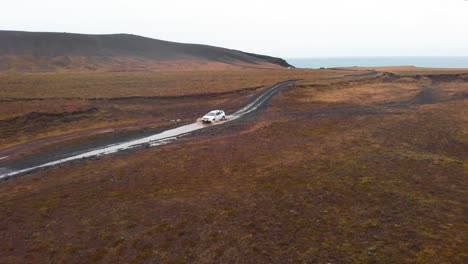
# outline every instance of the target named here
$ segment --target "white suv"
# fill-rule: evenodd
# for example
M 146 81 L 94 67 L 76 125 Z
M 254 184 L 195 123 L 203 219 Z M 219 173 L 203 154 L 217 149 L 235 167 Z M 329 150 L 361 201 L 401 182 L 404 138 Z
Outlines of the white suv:
M 213 122 L 217 120 L 225 120 L 226 118 L 225 112 L 222 110 L 215 110 L 211 111 L 202 117 L 202 121 L 205 122 L 209 123 Z

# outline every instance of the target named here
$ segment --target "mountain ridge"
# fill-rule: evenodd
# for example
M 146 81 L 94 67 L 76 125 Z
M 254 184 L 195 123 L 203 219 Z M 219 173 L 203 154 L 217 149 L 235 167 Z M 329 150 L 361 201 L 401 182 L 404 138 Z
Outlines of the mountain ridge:
M 283 68 L 294 67 L 283 59 L 275 57 L 206 45 L 180 43 L 155 39 L 129 34 L 89 34 L 42 32 L 8 31 L 2 30 L 0 34 L 0 71 L 26 71 L 26 72 L 64 70 L 158 70 L 182 68 L 187 69 L 228 68 Z

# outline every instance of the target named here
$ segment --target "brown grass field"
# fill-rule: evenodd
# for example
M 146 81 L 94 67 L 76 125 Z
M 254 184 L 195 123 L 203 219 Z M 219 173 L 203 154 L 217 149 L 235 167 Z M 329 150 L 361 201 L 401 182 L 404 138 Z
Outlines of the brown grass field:
M 0 72 L 5 73 L 55 73 L 59 72 L 64 73 L 89 72 L 125 72 L 148 71 L 195 71 L 203 70 L 208 71 L 224 69 L 225 70 L 238 70 L 243 68 L 278 69 L 284 68 L 278 65 L 266 62 L 253 64 L 239 62 L 227 63 L 204 60 L 189 60 L 185 59 L 171 60 L 155 60 L 129 56 L 100 57 L 86 56 L 57 56 L 53 57 L 47 56 L 17 55 L 0 55 Z
M 93 134 L 103 130 L 141 129 L 142 127 L 167 125 L 170 120 L 179 119 L 183 122 L 191 121 L 215 107 L 222 107 L 228 110 L 235 110 L 244 101 L 245 97 L 284 79 L 305 79 L 314 80 L 351 73 L 349 71 L 321 70 L 237 70 L 235 71 L 181 71 L 177 72 L 81 73 L 15 74 L 0 74 L 0 149 L 35 140 L 44 140 L 60 136 L 73 137 L 77 133 Z
M 327 77 L 349 74 L 349 72 L 321 70 L 307 71 L 252 71 L 215 73 L 173 73 L 163 77 L 157 73 L 110 73 L 104 77 L 98 74 L 1 76 L 0 83 L 10 85 L 7 92 L 2 89 L 2 112 L 5 120 L 41 110 L 52 113 L 99 109 L 81 113 L 84 117 L 66 121 L 72 114 L 49 121 L 14 121 L 10 127 L 2 126 L 3 146 L 8 146 L 8 141 L 21 142 L 64 131 L 120 124 L 153 118 L 164 123 L 176 112 L 187 122 L 211 107 L 237 109 L 255 89 L 235 92 L 241 88 L 262 87 L 283 79 L 305 79 L 281 92 L 260 112 L 245 119 L 179 140 L 172 144 L 65 165 L 0 182 L 0 231 L 2 239 L 0 246 L 0 263 L 354 263 L 468 263 L 467 233 L 468 117 L 468 74 L 446 71 L 442 74 L 425 75 L 425 69 L 416 75 L 403 76 L 387 73 L 367 77 L 323 80 Z M 62 97 L 92 98 L 97 97 L 160 96 L 210 93 L 229 92 L 205 97 L 184 97 L 168 100 L 145 98 L 118 100 L 67 100 Z M 9 102 L 13 98 L 40 98 L 54 99 Z M 67 84 L 49 88 L 47 79 Z M 93 91 L 94 83 L 102 83 L 107 89 Z M 131 92 L 124 89 L 127 82 L 129 87 L 136 87 Z M 159 81 L 162 88 L 151 90 Z M 45 124 L 42 132 L 38 131 L 40 124 Z
M 152 97 L 183 96 L 198 94 L 219 93 L 237 90 L 242 88 L 265 87 L 286 79 L 315 79 L 344 75 L 353 72 L 345 70 L 304 70 L 300 69 L 260 70 L 250 70 L 186 71 L 124 72 L 98 72 L 64 73 L 26 74 L 0 74 L 0 100 L 63 98 L 91 99 L 100 98 L 141 97 Z

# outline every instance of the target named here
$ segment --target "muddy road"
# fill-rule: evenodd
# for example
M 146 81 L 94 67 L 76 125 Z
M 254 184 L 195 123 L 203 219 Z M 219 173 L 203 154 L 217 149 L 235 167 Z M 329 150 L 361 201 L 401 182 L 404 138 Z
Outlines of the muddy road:
M 194 132 L 221 125 L 244 117 L 259 110 L 280 90 L 296 82 L 292 80 L 279 83 L 271 87 L 266 89 L 251 97 L 249 102 L 243 107 L 228 116 L 226 121 L 218 122 L 211 124 L 204 124 L 199 120 L 191 124 L 169 128 L 161 128 L 154 130 L 139 131 L 114 135 L 110 137 L 102 137 L 79 144 L 73 145 L 55 147 L 39 153 L 17 159 L 7 160 L 8 156 L 0 157 L 0 179 L 6 179 L 28 173 L 33 171 L 50 167 L 69 162 L 98 157 L 100 156 L 127 150 L 145 147 L 152 147 L 166 144 L 172 142 L 178 138 L 188 135 Z
M 256 112 L 266 105 L 271 98 L 280 90 L 295 83 L 296 79 L 278 83 L 250 97 L 248 104 L 227 116 L 227 120 L 222 122 L 217 122 L 213 124 L 204 124 L 198 120 L 193 123 L 180 126 L 178 125 L 153 129 L 147 129 L 117 133 L 110 135 L 105 134 L 79 143 L 56 146 L 34 154 L 20 157 L 10 157 L 3 155 L 0 156 L 0 179 L 6 179 L 39 170 L 69 162 L 74 162 L 86 159 L 99 158 L 100 156 L 128 150 L 146 147 L 153 147 L 170 143 L 181 137 L 186 136 L 195 132 L 202 133 L 215 126 L 219 126 L 245 117 Z M 374 71 L 359 71 L 359 73 L 330 78 L 332 79 L 343 79 L 374 76 L 380 74 L 380 72 Z

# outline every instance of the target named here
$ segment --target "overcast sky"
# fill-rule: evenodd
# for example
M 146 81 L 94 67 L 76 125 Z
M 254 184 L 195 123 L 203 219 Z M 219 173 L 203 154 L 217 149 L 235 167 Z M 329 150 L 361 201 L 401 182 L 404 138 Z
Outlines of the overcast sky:
M 107 33 L 130 33 L 160 39 L 181 42 L 206 44 L 289 58 L 294 57 L 363 56 L 468 56 L 468 1 L 464 0 L 283 0 L 237 0 L 233 1 L 211 0 L 87 0 L 74 1 L 54 0 L 0 0 L 1 8 L 0 27 L 4 30 L 45 31 L 102 34 Z

